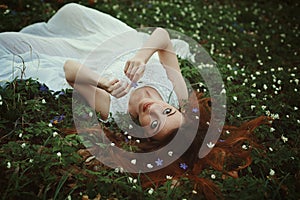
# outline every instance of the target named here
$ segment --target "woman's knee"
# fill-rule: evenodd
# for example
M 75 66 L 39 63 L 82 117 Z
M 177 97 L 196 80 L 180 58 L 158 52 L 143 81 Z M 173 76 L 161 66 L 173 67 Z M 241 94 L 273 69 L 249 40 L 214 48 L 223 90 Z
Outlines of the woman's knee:
M 66 15 L 70 13 L 70 12 L 73 13 L 75 12 L 76 14 L 76 10 L 81 8 L 82 7 L 84 6 L 74 3 L 69 3 L 67 4 L 66 4 L 58 10 L 58 13 L 64 13 Z

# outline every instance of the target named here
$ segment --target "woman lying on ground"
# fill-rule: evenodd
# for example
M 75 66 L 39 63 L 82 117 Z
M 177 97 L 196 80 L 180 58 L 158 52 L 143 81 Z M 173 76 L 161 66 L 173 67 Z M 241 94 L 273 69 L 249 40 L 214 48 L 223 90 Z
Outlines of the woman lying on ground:
M 269 119 L 261 117 L 245 123 L 239 127 L 225 126 L 220 131 L 220 137 L 217 143 L 203 144 L 203 140 L 210 126 L 209 121 L 214 117 L 211 113 L 211 106 L 214 100 L 207 98 L 202 98 L 200 93 L 189 93 L 178 62 L 176 51 L 167 31 L 161 28 L 155 29 L 149 37 L 139 37 L 136 32 L 130 35 L 131 42 L 137 42 L 136 49 L 124 57 L 119 57 L 103 69 L 100 64 L 106 58 L 116 58 L 115 54 L 120 46 L 130 45 L 129 37 L 121 37 L 123 33 L 133 31 L 131 27 L 110 16 L 95 10 L 71 3 L 64 6 L 46 23 L 34 24 L 25 28 L 20 33 L 1 33 L 0 38 L 0 50 L 4 56 L 0 59 L 5 63 L 9 53 L 22 54 L 25 62 L 28 55 L 28 46 L 24 45 L 24 41 L 39 54 L 41 73 L 33 74 L 41 80 L 56 89 L 63 86 L 61 80 L 54 80 L 61 76 L 62 69 L 64 69 L 66 80 L 89 104 L 100 116 L 101 123 L 106 123 L 110 115 L 116 120 L 117 124 L 123 122 L 122 114 L 129 115 L 134 124 L 135 142 L 129 144 L 137 147 L 136 153 L 144 153 L 142 157 L 136 158 L 137 154 L 129 154 L 116 148 L 103 152 L 94 147 L 88 150 L 94 155 L 99 156 L 102 163 L 113 162 L 117 166 L 127 169 L 134 175 L 139 176 L 144 187 L 158 187 L 167 181 L 171 176 L 174 185 L 180 185 L 181 178 L 186 177 L 194 183 L 194 189 L 200 194 L 204 194 L 207 199 L 214 199 L 220 194 L 216 186 L 209 180 L 199 177 L 201 171 L 211 167 L 222 172 L 226 176 L 238 177 L 238 171 L 250 165 L 251 161 L 250 150 L 255 144 L 253 134 L 253 130 L 262 123 L 267 123 Z M 85 128 L 84 132 L 91 132 L 105 135 L 115 146 L 121 148 L 125 138 L 101 126 Z M 208 145 L 210 150 L 206 156 L 199 158 L 198 153 L 203 145 Z M 10 73 L 4 71 L 0 78 L 9 79 L 6 75 Z M 245 142 L 250 146 L 247 150 L 241 148 Z M 92 63 L 89 59 L 90 52 L 94 50 Z M 90 68 L 89 64 L 97 63 L 97 67 Z M 169 144 L 173 144 L 172 148 L 166 149 Z M 27 76 L 32 74 L 29 70 Z M 108 39 L 109 43 L 103 44 Z M 173 142 L 178 137 L 177 142 Z
M 211 166 L 227 175 L 238 177 L 238 171 L 248 166 L 251 162 L 250 151 L 246 151 L 241 148 L 242 144 L 247 141 L 254 146 L 251 133 L 260 123 L 265 123 L 266 119 L 262 117 L 247 123 L 238 128 L 228 126 L 224 127 L 220 140 L 206 157 L 199 159 L 198 154 L 208 127 L 211 115 L 210 110 L 210 100 L 206 98 L 201 98 L 201 94 L 197 94 L 196 101 L 189 97 L 186 84 L 182 75 L 177 58 L 167 31 L 161 28 L 157 28 L 134 56 L 113 70 L 113 75 L 120 78 L 111 78 L 105 77 L 105 72 L 100 75 L 77 62 L 67 61 L 64 66 L 66 79 L 71 86 L 82 95 L 95 110 L 100 113 L 102 120 L 107 120 L 110 112 L 114 118 L 119 113 L 129 114 L 135 123 L 144 128 L 136 138 L 142 138 L 142 132 L 146 132 L 147 139 L 137 143 L 131 144 L 138 147 L 140 153 L 157 150 L 170 142 L 181 127 L 186 127 L 180 133 L 187 135 L 182 137 L 183 141 L 177 145 L 185 146 L 190 142 L 192 143 L 183 154 L 177 160 L 170 164 L 153 171 L 146 173 L 141 176 L 142 183 L 145 187 L 158 186 L 168 180 L 168 177 L 172 177 L 174 185 L 179 184 L 178 180 L 185 176 L 195 182 L 195 189 L 205 194 L 207 198 L 213 198 L 218 193 L 215 186 L 209 181 L 198 176 L 202 169 Z M 121 152 L 112 151 L 105 156 L 117 158 L 119 166 L 125 168 L 132 168 L 139 160 L 133 157 L 124 156 Z M 124 139 L 106 129 L 106 134 L 110 141 L 120 147 Z M 165 160 L 160 156 L 156 161 L 149 159 L 143 163 L 146 167 L 151 168 L 162 165 Z M 188 126 L 198 127 L 197 133 L 194 139 L 189 134 Z M 158 53 L 159 63 L 153 64 L 148 62 L 154 53 Z M 241 165 L 235 166 L 227 162 L 233 160 Z M 89 149 L 96 155 L 99 149 Z M 168 150 L 169 156 L 174 152 Z M 225 135 L 229 130 L 230 136 Z M 223 169 L 226 163 L 227 169 Z M 200 119 L 196 117 L 200 114 Z M 187 107 L 186 102 L 189 102 Z

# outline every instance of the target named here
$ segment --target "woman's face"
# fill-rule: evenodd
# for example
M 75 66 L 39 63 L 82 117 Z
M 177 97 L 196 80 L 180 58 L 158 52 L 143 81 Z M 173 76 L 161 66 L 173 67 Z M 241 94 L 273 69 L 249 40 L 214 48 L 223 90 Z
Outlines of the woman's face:
M 156 100 L 145 98 L 140 103 L 138 106 L 138 119 L 140 124 L 146 131 L 149 136 L 155 138 L 153 139 L 162 140 L 171 134 L 174 129 L 178 129 L 183 123 L 183 115 L 179 110 L 172 106 L 160 100 Z

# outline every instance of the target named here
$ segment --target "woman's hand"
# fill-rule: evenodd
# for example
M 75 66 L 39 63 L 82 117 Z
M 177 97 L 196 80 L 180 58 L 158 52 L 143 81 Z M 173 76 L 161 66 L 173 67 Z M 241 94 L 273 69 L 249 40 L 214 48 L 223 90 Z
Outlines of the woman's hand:
M 137 57 L 133 57 L 133 58 L 127 61 L 124 70 L 124 72 L 128 78 L 133 82 L 131 83 L 137 83 L 138 80 L 143 76 L 145 69 L 145 62 L 144 60 Z
M 113 96 L 117 98 L 121 98 L 122 97 L 128 93 L 131 87 L 129 83 L 128 82 L 116 79 L 109 80 L 106 78 L 101 78 L 99 82 L 98 87 L 99 87 L 109 93 Z

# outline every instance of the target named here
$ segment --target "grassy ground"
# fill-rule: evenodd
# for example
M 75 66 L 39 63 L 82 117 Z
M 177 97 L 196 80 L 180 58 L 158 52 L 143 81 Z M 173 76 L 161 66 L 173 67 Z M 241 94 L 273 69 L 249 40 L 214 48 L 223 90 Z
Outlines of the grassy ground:
M 300 77 L 299 40 L 299 13 L 300 7 L 298 1 L 232 1 L 228 0 L 216 1 L 177 0 L 171 1 L 120 1 L 110 0 L 97 2 L 82 0 L 81 3 L 111 14 L 135 28 L 160 26 L 176 30 L 187 35 L 203 45 L 217 63 L 225 84 L 227 95 L 227 123 L 234 124 L 263 115 L 269 115 L 276 118 L 271 127 L 261 127 L 255 132 L 264 149 L 253 150 L 253 164 L 241 172 L 239 179 L 223 179 L 219 173 L 213 170 L 204 171 L 201 176 L 211 179 L 221 188 L 225 199 L 300 199 L 296 188 L 300 188 L 299 155 L 300 115 L 299 81 Z M 1 101 L 0 130 L 0 152 L 1 198 L 6 199 L 81 199 L 85 194 L 94 199 L 99 193 L 105 199 L 200 199 L 187 184 L 171 191 L 168 184 L 152 192 L 142 190 L 138 183 L 128 181 L 128 175 L 116 172 L 113 170 L 91 171 L 76 152 L 82 147 L 77 136 L 72 135 L 66 136 L 60 132 L 61 128 L 72 126 L 71 99 L 71 91 L 53 93 L 34 81 L 29 80 L 25 82 L 13 82 L 6 88 L 0 88 Z M 39 1 L 13 0 L 0 3 L 0 31 L 17 31 L 28 24 L 49 19 L 66 1 Z M 197 83 L 197 77 L 193 77 Z

